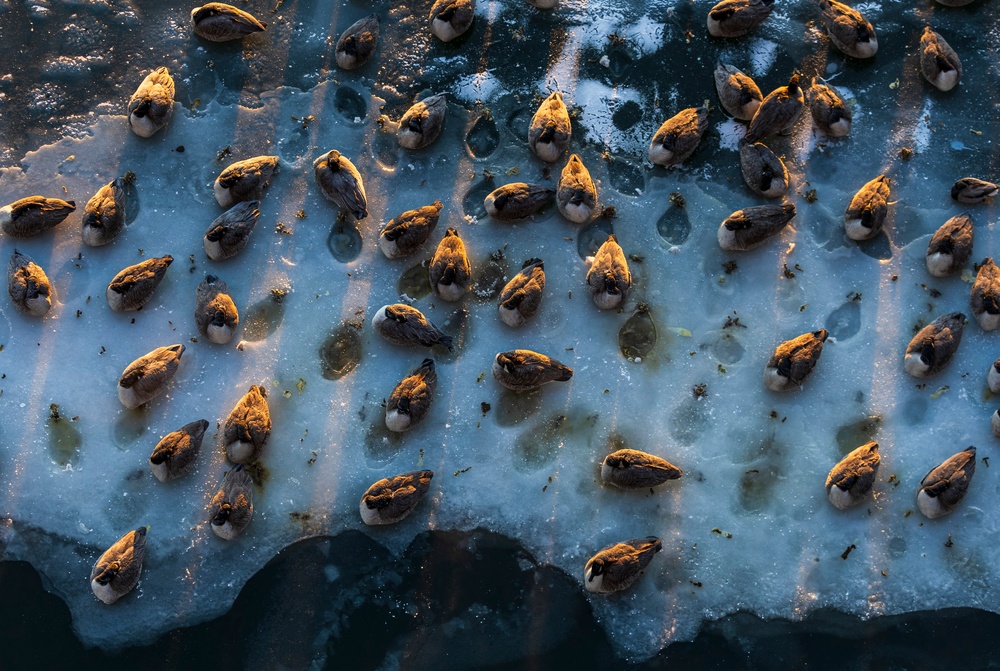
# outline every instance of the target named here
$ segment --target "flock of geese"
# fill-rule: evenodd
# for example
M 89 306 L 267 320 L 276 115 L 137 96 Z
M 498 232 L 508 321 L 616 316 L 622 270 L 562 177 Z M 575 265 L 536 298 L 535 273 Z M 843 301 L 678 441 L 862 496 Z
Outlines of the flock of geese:
M 851 111 L 834 89 L 817 80 L 805 83 L 798 73 L 765 97 L 750 77 L 731 65 L 718 64 L 714 79 L 723 110 L 748 124 L 738 152 L 743 176 L 749 189 L 767 198 L 783 198 L 790 183 L 784 163 L 762 141 L 790 130 L 808 105 L 816 126 L 828 136 L 841 137 L 851 132 Z M 226 457 L 232 463 L 209 507 L 210 528 L 222 539 L 233 540 L 251 522 L 253 483 L 244 466 L 258 460 L 272 430 L 265 388 L 253 384 L 229 414 L 222 429 Z M 277 156 L 258 156 L 231 164 L 214 180 L 215 199 L 228 210 L 211 223 L 203 239 L 206 255 L 216 261 L 232 258 L 246 246 L 259 216 L 258 203 L 279 162 Z M 529 217 L 553 201 L 566 220 L 582 224 L 599 213 L 597 189 L 579 155 L 570 153 L 556 188 L 518 182 L 500 187 L 485 197 L 485 209 L 495 220 L 514 221 Z M 653 536 L 621 542 L 599 552 L 586 563 L 583 582 L 591 592 L 610 593 L 629 588 L 663 545 Z M 393 524 L 409 515 L 427 492 L 434 472 L 425 469 L 377 481 L 363 495 L 359 512 L 365 525 Z M 91 573 L 91 589 L 100 600 L 112 604 L 137 585 L 145 552 L 146 527 L 128 532 L 99 558 Z M 178 344 L 156 349 L 126 366 L 117 385 L 120 402 L 127 408 L 140 407 L 165 391 L 186 348 Z M 938 318 L 918 332 L 907 347 L 904 362 L 907 373 L 921 378 L 941 371 L 956 353 L 967 318 L 957 311 Z M 781 232 L 795 216 L 795 205 L 784 203 L 740 209 L 721 222 L 717 238 L 722 249 L 740 251 L 755 248 Z M 931 470 L 920 482 L 918 508 L 931 519 L 949 513 L 961 502 L 975 469 L 975 447 L 970 447 Z M 800 388 L 816 365 L 829 333 L 822 328 L 780 344 L 765 366 L 764 385 L 775 392 Z M 349 158 L 331 149 L 314 161 L 315 183 L 326 198 L 359 220 L 369 216 L 363 178 Z M 653 164 L 668 167 L 682 164 L 695 152 L 707 127 L 708 108 L 686 108 L 664 122 L 653 136 L 647 155 Z M 409 431 L 428 415 L 437 379 L 434 361 L 429 358 L 396 386 L 386 403 L 385 424 L 393 432 Z M 573 369 L 541 353 L 517 349 L 496 354 L 491 373 L 500 385 L 516 391 L 533 390 L 546 383 L 571 380 Z M 857 505 L 870 494 L 880 462 L 877 442 L 857 447 L 832 469 L 825 484 L 830 502 L 839 509 Z M 683 476 L 681 469 L 654 455 L 626 448 L 607 455 L 600 468 L 601 482 L 625 489 L 646 489 Z M 128 125 L 138 136 L 151 137 L 168 123 L 174 104 L 174 81 L 163 66 L 148 74 L 128 102 Z M 585 282 L 598 309 L 619 308 L 632 286 L 626 255 L 611 234 L 593 257 Z M 453 348 L 452 339 L 413 307 L 400 303 L 381 307 L 371 320 L 375 332 L 393 344 Z M 225 282 L 210 273 L 196 290 L 194 319 L 200 334 L 212 343 L 227 344 L 236 332 L 240 317 Z M 0 227 L 9 237 L 24 238 L 46 234 L 76 210 L 75 202 L 30 195 L 0 209 Z M 572 128 L 562 94 L 556 90 L 541 103 L 528 128 L 529 148 L 541 161 L 555 164 L 570 149 Z M 459 231 L 448 227 L 429 264 L 430 286 L 441 300 L 458 301 L 471 286 L 472 270 Z M 820 0 L 821 18 L 833 45 L 851 58 L 872 58 L 879 47 L 874 29 L 859 12 L 835 0 Z M 82 242 L 93 246 L 111 243 L 124 228 L 127 175 L 104 186 L 87 202 L 82 220 Z M 390 259 L 411 255 L 431 239 L 443 205 L 437 201 L 394 217 L 380 232 L 378 248 Z M 926 259 L 928 272 L 937 278 L 960 272 L 972 256 L 973 224 L 969 214 L 951 217 L 932 237 Z M 545 284 L 544 262 L 532 257 L 499 294 L 498 316 L 507 326 L 518 327 L 538 312 Z M 105 292 L 114 311 L 137 310 L 149 301 L 173 260 L 169 255 L 127 267 L 115 276 Z M 162 482 L 183 476 L 194 464 L 209 423 L 199 419 L 165 436 L 148 459 L 153 473 Z M 859 189 L 844 213 L 845 233 L 852 240 L 868 240 L 880 232 L 889 207 L 890 179 L 881 174 Z M 52 289 L 46 274 L 30 257 L 15 250 L 8 267 L 8 290 L 13 303 L 27 314 L 42 318 L 51 307 Z M 213 1 L 190 12 L 194 33 L 209 41 L 237 40 L 267 28 L 247 11 Z M 418 100 L 400 119 L 396 135 L 402 148 L 420 149 L 436 141 L 447 113 L 444 93 Z M 723 0 L 708 12 L 707 27 L 713 37 L 736 37 L 750 32 L 769 16 L 774 0 Z M 941 36 L 927 26 L 919 42 L 920 69 L 927 81 L 947 92 L 962 76 L 959 57 Z M 380 19 L 373 14 L 351 25 L 336 42 L 336 62 L 341 69 L 361 68 L 377 52 Z M 1000 269 L 986 258 L 972 288 L 971 309 L 984 330 L 1000 328 Z M 474 0 L 436 0 L 429 15 L 430 29 L 443 42 L 467 32 L 474 19 Z M 997 194 L 996 184 L 967 177 L 955 183 L 951 196 L 961 203 L 978 203 Z M 989 370 L 988 386 L 1000 394 L 1000 359 Z M 528 0 L 537 8 L 552 8 L 556 0 Z M 994 432 L 1000 435 L 1000 409 L 992 418 Z M 972 0 L 938 2 L 955 6 Z

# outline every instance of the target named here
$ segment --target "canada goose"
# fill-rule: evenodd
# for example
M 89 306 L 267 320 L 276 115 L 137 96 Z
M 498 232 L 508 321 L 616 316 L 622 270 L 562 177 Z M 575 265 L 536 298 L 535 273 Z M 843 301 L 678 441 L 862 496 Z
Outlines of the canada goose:
M 668 167 L 681 164 L 691 156 L 697 148 L 707 127 L 708 111 L 705 107 L 697 108 L 685 108 L 672 117 L 663 122 L 652 138 L 648 153 L 649 159 L 653 164 Z
M 316 159 L 314 163 L 314 172 L 315 180 L 325 198 L 333 202 L 339 207 L 352 213 L 356 219 L 361 220 L 368 216 L 367 200 L 361 175 L 352 162 L 335 149 L 330 151 Z
M 400 521 L 409 515 L 429 489 L 434 472 L 429 470 L 420 470 L 382 479 L 371 485 L 362 497 L 360 504 L 360 514 L 363 522 L 368 526 L 392 524 Z
M 556 194 L 557 209 L 568 220 L 575 223 L 585 223 L 591 218 L 596 210 L 598 198 L 596 188 L 589 172 L 577 154 L 571 154 L 566 165 L 562 170 Z
M 76 209 L 75 202 L 40 196 L 28 196 L 0 208 L 0 228 L 6 235 L 16 238 L 24 238 L 33 237 L 48 232 L 64 220 L 71 213 Z
M 191 19 L 195 33 L 205 39 L 215 42 L 220 42 L 241 39 L 245 36 L 266 30 L 266 25 L 247 12 L 227 4 L 212 2 L 192 10 Z
M 515 391 L 527 391 L 536 389 L 544 384 L 555 381 L 561 382 L 571 380 L 574 370 L 560 362 L 540 353 L 524 349 L 518 349 L 497 353 L 492 366 L 492 375 L 502 386 Z
M 1000 325 L 1000 270 L 991 258 L 986 258 L 980 265 L 977 276 L 970 293 L 970 304 L 972 312 L 984 331 L 996 330 Z
M 950 218 L 937 230 L 930 240 L 926 254 L 926 265 L 929 273 L 936 277 L 945 277 L 959 271 L 965 267 L 971 256 L 973 248 L 974 230 L 972 219 L 966 212 Z
M 432 32 L 436 37 L 444 42 L 448 42 L 460 36 L 469 30 L 473 22 L 475 9 L 475 0 L 435 0 L 430 12 L 429 18 Z
M 842 137 L 849 134 L 852 122 L 852 112 L 850 108 L 833 88 L 814 80 L 810 92 L 810 112 L 816 126 L 825 134 L 831 137 Z
M 943 516 L 953 511 L 965 497 L 976 467 L 976 448 L 972 446 L 952 456 L 933 469 L 921 480 L 917 495 L 917 503 L 920 510 L 926 517 L 933 519 Z
M 386 340 L 399 345 L 421 345 L 429 347 L 439 344 L 453 350 L 452 337 L 445 334 L 435 326 L 418 310 L 402 303 L 384 306 L 378 310 L 372 320 L 373 329 Z
M 209 425 L 207 420 L 202 419 L 185 425 L 178 430 L 170 433 L 163 437 L 155 447 L 149 459 L 152 472 L 159 481 L 164 482 L 178 478 L 190 471 L 194 464 L 200 451 L 204 435 Z
M 683 476 L 682 470 L 660 457 L 637 450 L 627 449 L 620 449 L 606 456 L 602 463 L 601 478 L 603 483 L 625 489 L 644 489 L 653 487 Z
M 444 300 L 453 302 L 459 300 L 468 289 L 471 282 L 471 268 L 463 242 L 455 228 L 448 228 L 444 238 L 442 239 L 430 261 L 428 268 L 429 272 L 430 284 L 435 294 Z
M 90 246 L 100 246 L 111 242 L 120 234 L 124 227 L 125 221 L 125 177 L 119 177 L 103 187 L 87 202 L 82 222 L 82 234 L 83 242 Z
M 141 527 L 127 533 L 102 554 L 93 567 L 90 578 L 92 590 L 97 598 L 107 604 L 112 604 L 129 592 L 137 585 L 141 572 L 144 555 L 147 527 Z
M 707 16 L 707 28 L 710 34 L 715 37 L 738 37 L 746 34 L 762 23 L 771 13 L 774 0 L 723 0 L 711 8 Z
M 596 593 L 611 593 L 624 590 L 631 586 L 650 562 L 655 554 L 662 549 L 661 541 L 653 535 L 645 538 L 628 540 L 606 548 L 592 557 L 585 566 L 584 582 L 588 591 Z
M 276 171 L 279 163 L 279 157 L 262 155 L 233 163 L 223 170 L 216 179 L 213 186 L 216 199 L 220 206 L 228 208 L 243 201 L 259 201 L 265 188 Z
M 742 175 L 747 186 L 757 194 L 770 198 L 779 198 L 785 195 L 788 191 L 790 183 L 788 172 L 782 160 L 775 155 L 767 146 L 759 142 L 753 143 L 741 141 L 739 154 Z
M 33 316 L 40 317 L 48 313 L 52 304 L 52 287 L 43 269 L 39 266 L 28 256 L 15 249 L 9 262 L 7 271 L 8 293 L 15 307 Z
M 951 197 L 958 202 L 969 204 L 977 204 L 983 202 L 986 198 L 990 198 L 996 196 L 998 192 L 998 186 L 994 183 L 971 177 L 967 177 L 957 180 L 951 190 Z
M 572 131 L 569 115 L 561 93 L 555 90 L 541 104 L 530 122 L 528 136 L 529 147 L 538 158 L 549 163 L 555 162 L 570 146 Z
M 150 401 L 164 392 L 178 369 L 181 357 L 185 350 L 184 344 L 176 344 L 158 348 L 135 360 L 124 369 L 117 386 L 119 400 L 127 409 L 134 409 Z
M 434 361 L 428 358 L 423 360 L 420 366 L 396 385 L 386 403 L 385 422 L 387 429 L 396 432 L 403 432 L 412 429 L 424 419 L 433 402 L 437 378 Z
M 766 96 L 760 104 L 749 124 L 745 139 L 747 143 L 754 143 L 776 134 L 783 134 L 789 131 L 794 125 L 803 111 L 805 104 L 804 94 L 800 84 L 800 76 L 797 72 L 790 77 L 788 84 L 777 88 Z
M 844 222 L 846 234 L 852 240 L 861 241 L 871 239 L 878 235 L 881 231 L 888 212 L 888 199 L 890 192 L 890 179 L 883 174 L 865 184 L 853 197 L 845 213 Z
M 218 344 L 228 344 L 234 335 L 239 323 L 239 316 L 237 308 L 230 295 L 228 286 L 224 281 L 213 275 L 207 275 L 196 289 L 196 295 L 194 316 L 196 325 L 200 334 L 211 342 Z
M 167 269 L 174 259 L 169 255 L 148 259 L 138 264 L 129 266 L 118 272 L 106 288 L 106 298 L 112 310 L 120 312 L 137 310 L 141 308 L 151 299 L 153 294 L 163 279 Z
M 238 464 L 224 475 L 222 483 L 209 505 L 209 518 L 212 531 L 219 537 L 225 540 L 233 540 L 249 525 L 253 514 L 253 483 L 243 464 Z
M 822 352 L 824 344 L 828 337 L 828 330 L 820 329 L 813 332 L 803 334 L 778 346 L 766 365 L 764 373 L 764 386 L 773 391 L 784 391 L 800 387 L 815 367 Z
M 961 62 L 956 52 L 941 35 L 927 26 L 921 35 L 919 48 L 920 52 L 919 60 L 921 72 L 925 79 L 941 91 L 949 91 L 957 85 L 962 73 L 962 67 Z
M 990 391 L 996 394 L 1000 394 L 1000 359 L 997 359 L 990 367 L 987 377 L 987 381 Z
M 955 353 L 961 341 L 963 330 L 967 320 L 962 312 L 954 312 L 939 317 L 924 327 L 912 338 L 907 347 L 904 359 L 904 367 L 909 374 L 916 377 L 926 377 L 940 372 L 949 362 Z
M 859 504 L 868 494 L 874 485 L 880 463 L 879 446 L 877 442 L 872 441 L 853 450 L 832 468 L 826 480 L 826 492 L 831 503 L 838 509 L 845 509 Z
M 233 257 L 245 248 L 260 215 L 258 200 L 239 202 L 214 220 L 207 231 L 203 238 L 203 246 L 208 257 L 213 260 L 220 261 Z
M 175 91 L 174 82 L 167 67 L 160 67 L 148 74 L 132 96 L 127 107 L 129 127 L 138 135 L 142 137 L 150 137 L 166 125 L 172 113 Z
M 513 221 L 525 218 L 538 212 L 550 202 L 555 194 L 554 190 L 540 185 L 536 185 L 520 182 L 516 182 L 499 187 L 486 196 L 484 200 L 484 206 L 488 214 L 496 219 L 504 221 Z
M 796 214 L 796 209 L 793 203 L 784 203 L 779 205 L 768 205 L 749 207 L 736 211 L 724 220 L 719 228 L 717 236 L 720 247 L 728 251 L 746 251 L 759 246 L 782 231 Z
M 377 14 L 372 14 L 357 21 L 350 26 L 340 35 L 335 48 L 335 59 L 339 68 L 346 70 L 352 70 L 364 66 L 374 54 L 376 49 L 380 31 L 380 20 Z
M 224 444 L 228 460 L 235 464 L 247 464 L 255 461 L 268 440 L 271 430 L 271 421 L 265 387 L 258 385 L 252 385 L 247 392 L 238 402 L 226 419 L 223 430 Z
M 430 205 L 406 211 L 389 221 L 380 233 L 379 242 L 379 247 L 386 257 L 391 259 L 410 255 L 419 249 L 429 238 L 436 226 L 443 206 L 439 199 Z
M 724 110 L 731 116 L 740 120 L 750 121 L 758 109 L 763 99 L 763 95 L 753 79 L 732 65 L 718 63 L 714 72 L 714 77 L 719 100 Z
M 1000 438 L 1000 409 L 999 409 L 993 413 L 991 417 L 991 431 L 995 437 Z
M 829 34 L 831 42 L 842 52 L 851 57 L 862 59 L 873 57 L 876 53 L 878 48 L 877 36 L 873 27 L 861 14 L 852 8 L 835 0 L 820 0 L 821 19 Z
M 622 248 L 618 244 L 616 238 L 612 233 L 598 250 L 588 271 L 586 278 L 588 288 L 594 301 L 598 308 L 603 310 L 616 308 L 622 304 L 631 287 L 632 281 L 632 276 Z
M 446 117 L 447 105 L 447 96 L 444 92 L 420 100 L 408 109 L 401 118 L 397 132 L 397 140 L 402 147 L 409 149 L 421 149 L 433 143 L 440 134 Z
M 537 311 L 540 305 L 545 285 L 544 261 L 533 258 L 525 261 L 520 272 L 513 277 L 500 292 L 498 302 L 498 310 L 500 318 L 507 325 L 513 327 L 519 326 L 532 317 Z

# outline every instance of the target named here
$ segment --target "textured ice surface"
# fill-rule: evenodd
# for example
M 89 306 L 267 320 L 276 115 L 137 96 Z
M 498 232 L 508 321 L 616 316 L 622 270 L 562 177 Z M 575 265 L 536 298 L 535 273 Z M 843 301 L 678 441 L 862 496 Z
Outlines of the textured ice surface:
M 620 652 L 639 658 L 694 634 L 702 620 L 738 610 L 792 618 L 827 605 L 865 616 L 958 605 L 997 609 L 1000 575 L 992 557 L 1000 532 L 993 515 L 1000 486 L 984 460 L 959 511 L 932 523 L 915 511 L 915 486 L 930 468 L 971 443 L 991 455 L 986 367 L 999 355 L 994 337 L 970 323 L 955 361 L 924 386 L 903 372 L 901 355 L 916 326 L 968 305 L 969 277 L 935 280 L 923 268 L 928 236 L 960 208 L 947 196 L 951 182 L 965 174 L 995 179 L 997 67 L 985 58 L 999 43 L 995 5 L 933 9 L 933 22 L 961 52 L 966 71 L 957 90 L 942 95 L 921 81 L 911 52 L 931 8 L 885 7 L 877 61 L 861 64 L 827 50 L 810 2 L 781 7 L 753 37 L 724 42 L 704 36 L 706 4 L 576 3 L 545 14 L 511 0 L 481 4 L 471 37 L 441 46 L 425 30 L 426 7 L 375 6 L 385 19 L 377 62 L 354 74 L 329 71 L 329 38 L 371 9 L 323 2 L 289 4 L 272 15 L 263 3 L 250 4 L 273 28 L 241 45 L 209 45 L 189 36 L 185 8 L 170 2 L 142 17 L 115 4 L 35 2 L 0 13 L 0 29 L 67 35 L 65 47 L 39 47 L 44 58 L 0 75 L 0 106 L 5 122 L 0 201 L 36 193 L 76 200 L 79 208 L 53 235 L 16 243 L 47 270 L 57 296 L 49 317 L 32 321 L 0 301 L 0 545 L 5 557 L 29 560 L 71 607 L 78 634 L 89 644 L 115 647 L 226 610 L 248 576 L 295 538 L 360 527 L 357 502 L 372 481 L 421 466 L 437 472 L 427 501 L 399 527 L 365 531 L 400 550 L 422 529 L 490 528 L 518 539 L 538 558 L 578 576 L 590 555 L 619 540 L 656 534 L 665 548 L 630 592 L 591 602 Z M 724 254 L 715 242 L 718 223 L 736 209 L 760 203 L 741 182 L 732 123 L 716 110 L 701 147 L 684 168 L 670 173 L 643 165 L 651 132 L 678 109 L 716 100 L 711 72 L 718 57 L 751 72 L 765 93 L 786 82 L 793 68 L 824 75 L 863 106 L 849 138 L 831 141 L 813 133 L 807 114 L 790 137 L 771 141 L 788 164 L 798 216 L 779 238 L 748 254 Z M 509 277 L 531 256 L 545 259 L 548 281 L 540 314 L 520 331 L 503 326 L 488 288 L 453 306 L 423 293 L 414 304 L 457 341 L 455 354 L 433 349 L 439 378 L 435 405 L 424 423 L 401 437 L 387 434 L 380 403 L 427 352 L 390 346 L 371 331 L 370 319 L 380 306 L 399 300 L 401 275 L 429 256 L 448 226 L 459 228 L 479 278 L 491 267 Z M 557 87 L 582 114 L 574 120 L 574 144 L 617 217 L 572 227 L 551 208 L 531 220 L 511 225 L 486 218 L 481 199 L 494 187 L 513 180 L 555 184 L 561 164 L 547 171 L 526 148 L 526 127 L 542 95 Z M 261 459 L 267 472 L 250 528 L 233 544 L 218 540 L 207 527 L 206 507 L 226 467 L 215 427 L 252 383 L 268 388 L 274 431 Z M 276 153 L 282 164 L 261 202 L 261 219 L 242 255 L 219 264 L 206 259 L 200 238 L 219 210 L 210 183 L 231 160 Z M 150 524 L 143 578 L 138 593 L 109 608 L 93 599 L 86 581 L 95 558 L 126 530 Z M 78 213 L 97 188 L 129 169 L 137 174 L 139 213 L 113 245 L 83 248 Z M 167 130 L 145 141 L 128 132 L 121 108 L 145 68 L 169 64 L 178 82 L 178 107 Z M 177 341 L 188 347 L 170 392 L 140 411 L 125 411 L 115 396 L 115 380 L 133 358 Z M 517 346 L 544 351 L 576 369 L 573 381 L 520 397 L 500 388 L 488 374 L 494 353 Z M 622 313 L 598 313 L 585 290 L 585 260 L 612 230 L 630 257 L 636 285 Z M 827 472 L 844 454 L 872 437 L 881 444 L 882 464 L 873 500 L 848 512 L 831 508 L 822 489 Z M 804 389 L 780 396 L 763 391 L 762 367 L 777 343 L 824 326 L 832 336 Z M 685 476 L 651 493 L 601 488 L 597 465 L 607 452 L 624 446 L 654 452 L 683 468 Z M 343 222 L 313 184 L 311 161 L 332 147 L 350 157 L 366 179 L 370 218 Z M 403 152 L 378 115 L 397 119 L 413 99 L 433 89 L 453 92 L 443 136 L 427 151 Z M 194 289 L 209 271 L 228 282 L 243 323 L 230 347 L 194 341 Z M 159 437 L 203 416 L 213 425 L 194 473 L 167 485 L 153 480 L 146 460 Z M 410 259 L 387 261 L 376 248 L 379 222 L 439 198 L 445 207 L 429 246 Z M 138 314 L 112 314 L 104 299 L 105 286 L 121 268 L 168 252 L 175 260 L 153 300 Z M 855 190 L 884 170 L 894 179 L 887 233 L 860 245 L 844 239 L 843 212 Z M 640 302 L 647 302 L 659 336 L 653 351 L 636 363 L 619 353 L 618 331 Z M 320 365 L 329 335 L 357 323 L 362 362 L 338 380 Z M 969 208 L 977 227 L 974 260 L 994 253 L 994 204 Z M 0 237 L 0 260 L 16 245 Z M 402 288 L 416 299 L 420 282 Z

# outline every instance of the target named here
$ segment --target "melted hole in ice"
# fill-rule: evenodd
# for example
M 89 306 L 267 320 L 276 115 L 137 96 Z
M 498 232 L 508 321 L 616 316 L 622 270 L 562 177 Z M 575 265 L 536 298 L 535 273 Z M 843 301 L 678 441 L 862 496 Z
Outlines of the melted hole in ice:
M 847 301 L 830 313 L 824 325 L 830 336 L 838 341 L 845 341 L 858 333 L 861 325 L 861 313 L 860 304 L 856 301 Z
M 338 380 L 349 374 L 357 367 L 361 360 L 363 352 L 361 339 L 355 328 L 347 324 L 342 324 L 340 327 L 330 333 L 319 348 L 319 355 L 322 377 L 328 380 Z
M 889 539 L 888 544 L 888 548 L 890 555 L 894 558 L 900 558 L 906 553 L 907 547 L 907 542 L 905 538 L 901 537 L 894 537 Z
M 366 454 L 370 462 L 377 463 L 385 463 L 390 461 L 398 455 L 403 445 L 403 434 L 390 431 L 385 424 L 385 414 L 384 409 L 378 407 L 375 413 L 375 420 L 368 430 L 364 433 L 364 439 Z
M 246 316 L 243 320 L 243 340 L 252 342 L 264 340 L 276 332 L 283 320 L 285 309 L 284 299 L 285 293 L 281 290 L 272 290 L 271 294 L 267 297 L 250 306 L 246 312 Z
M 494 301 L 508 280 L 505 258 L 502 250 L 498 250 L 485 259 L 476 260 L 472 265 L 475 270 L 474 275 L 474 281 L 471 288 L 473 294 L 480 303 L 485 303 Z
M 922 230 L 920 214 L 914 209 L 900 202 L 893 207 L 892 214 L 892 227 L 894 243 L 900 247 L 904 247 L 929 231 Z
M 688 238 L 692 229 L 691 223 L 686 208 L 679 208 L 671 205 L 658 220 L 656 224 L 657 233 L 670 245 L 682 245 Z
M 282 158 L 289 162 L 294 162 L 298 159 L 304 156 L 309 146 L 309 131 L 300 124 L 285 135 L 284 139 L 278 143 L 279 150 Z
M 476 220 L 482 221 L 488 218 L 488 214 L 485 208 L 484 200 L 489 193 L 493 191 L 496 187 L 492 179 L 484 179 L 477 184 L 468 191 L 463 199 L 463 210 L 466 216 L 470 217 Z
M 857 244 L 860 250 L 865 254 L 873 258 L 880 260 L 889 260 L 892 256 L 892 247 L 885 232 L 883 231 L 873 239 L 859 242 Z
M 488 110 L 484 110 L 476 119 L 467 133 L 465 140 L 468 153 L 473 158 L 485 158 L 492 154 L 498 147 L 500 142 L 500 134 L 493 116 Z
M 742 360 L 745 354 L 745 348 L 736 334 L 730 330 L 724 330 L 711 333 L 710 346 L 711 352 L 714 358 L 719 362 L 723 364 L 735 364 Z
M 513 111 L 507 118 L 506 127 L 511 136 L 527 146 L 528 138 L 528 131 L 534 112 L 526 107 L 522 107 Z
M 641 359 L 651 352 L 657 341 L 657 332 L 655 324 L 650 314 L 648 306 L 644 303 L 640 303 L 636 311 L 621 327 L 618 334 L 618 344 L 622 355 L 628 359 Z
M 428 269 L 429 259 L 425 259 L 424 261 L 412 266 L 403 272 L 398 282 L 397 288 L 400 295 L 405 295 L 412 299 L 419 299 L 431 294 L 431 289 Z
M 613 233 L 613 225 L 610 219 L 597 218 L 579 231 L 577 239 L 577 248 L 579 256 L 584 259 L 595 254 L 603 243 L 607 240 L 608 236 Z
M 780 464 L 784 446 L 771 435 L 763 440 L 755 449 L 757 458 L 747 463 L 748 467 L 741 476 L 739 486 L 739 505 L 748 512 L 756 512 L 766 507 L 774 498 L 773 488 L 782 475 Z
M 394 171 L 398 165 L 400 148 L 396 137 L 389 133 L 382 130 L 376 130 L 371 146 L 372 155 L 382 169 L 388 172 Z
M 135 527 L 142 522 L 150 505 L 155 488 L 145 481 L 153 476 L 148 468 L 137 468 L 125 475 L 120 485 L 113 490 L 112 498 L 102 507 L 109 521 L 114 528 L 120 528 Z
M 127 226 L 135 221 L 141 209 L 138 191 L 135 183 L 136 179 L 133 175 L 130 179 L 128 172 L 125 177 L 125 222 Z
M 51 404 L 49 417 L 47 421 L 49 433 L 49 446 L 50 456 L 54 462 L 60 466 L 76 463 L 82 443 L 81 433 L 72 424 L 72 419 L 61 414 L 58 404 Z
M 462 350 L 464 342 L 471 336 L 470 327 L 471 323 L 469 310 L 465 308 L 458 308 L 440 322 L 435 322 L 441 330 L 452 337 L 452 351 L 441 345 L 435 345 L 432 349 L 435 361 L 442 362 L 454 361 Z
M 613 157 L 607 164 L 608 176 L 612 187 L 620 194 L 634 197 L 639 195 L 645 190 L 645 175 L 641 169 L 628 160 L 620 157 Z
M 670 415 L 670 432 L 672 437 L 683 445 L 690 445 L 708 429 L 708 418 L 707 402 L 703 399 L 696 398 L 689 394 L 673 410 Z
M 840 455 L 845 455 L 851 451 L 875 439 L 875 435 L 882 420 L 880 416 L 872 415 L 850 424 L 839 427 L 836 434 L 836 438 Z
M 327 245 L 334 258 L 341 263 L 348 263 L 355 260 L 360 254 L 363 246 L 362 237 L 355 220 L 348 216 L 342 220 L 338 219 L 334 224 L 327 239 Z
M 637 124 L 642 121 L 643 113 L 641 107 L 634 101 L 627 101 L 616 109 L 612 116 L 612 121 L 615 127 L 623 131 L 628 130 Z
M 926 419 L 928 402 L 925 396 L 917 396 L 910 399 L 903 404 L 902 415 L 904 420 L 907 425 L 912 426 L 919 425 Z
M 133 410 L 124 410 L 120 412 L 112 431 L 112 438 L 115 445 L 122 451 L 126 451 L 147 432 L 148 420 L 147 403 L 138 408 Z
M 365 98 L 357 91 L 350 87 L 345 85 L 340 85 L 334 96 L 334 104 L 336 111 L 348 121 L 353 123 L 357 120 L 364 120 L 367 114 L 367 104 Z
M 506 427 L 518 425 L 536 413 L 542 404 L 543 396 L 542 389 L 523 392 L 516 392 L 512 390 L 504 389 L 500 396 L 492 413 L 497 425 Z
M 514 446 L 514 467 L 521 472 L 533 472 L 555 460 L 561 448 L 574 436 L 587 437 L 597 422 L 599 414 L 588 414 L 581 410 L 570 410 L 568 414 L 557 413 L 544 420 L 516 438 Z

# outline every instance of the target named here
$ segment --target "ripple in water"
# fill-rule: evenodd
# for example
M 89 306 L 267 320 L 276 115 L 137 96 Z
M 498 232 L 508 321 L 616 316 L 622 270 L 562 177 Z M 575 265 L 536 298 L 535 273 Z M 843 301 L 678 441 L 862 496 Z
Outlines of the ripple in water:
M 337 112 L 344 118 L 350 122 L 355 123 L 359 123 L 365 119 L 367 114 L 367 104 L 365 98 L 357 91 L 350 87 L 345 85 L 340 85 L 334 96 L 334 106 Z
M 431 294 L 431 288 L 428 267 L 429 263 L 429 259 L 425 259 L 424 261 L 412 266 L 403 272 L 399 279 L 397 287 L 399 295 L 405 295 L 412 299 L 419 299 Z
M 484 110 L 475 121 L 467 134 L 465 140 L 468 153 L 473 158 L 485 158 L 492 154 L 498 147 L 500 142 L 500 134 L 493 116 L 488 110 Z
M 361 340 L 356 329 L 349 325 L 344 324 L 330 333 L 319 348 L 319 356 L 322 376 L 328 380 L 339 380 L 352 372 L 359 364 L 363 353 Z
M 327 239 L 327 245 L 334 258 L 341 263 L 348 263 L 355 260 L 360 254 L 363 246 L 361 233 L 352 217 L 346 217 L 335 222 Z
M 283 320 L 285 308 L 284 302 L 286 294 L 285 290 L 273 289 L 268 297 L 261 300 L 249 307 L 243 320 L 243 340 L 251 342 L 264 340 L 275 332 Z

